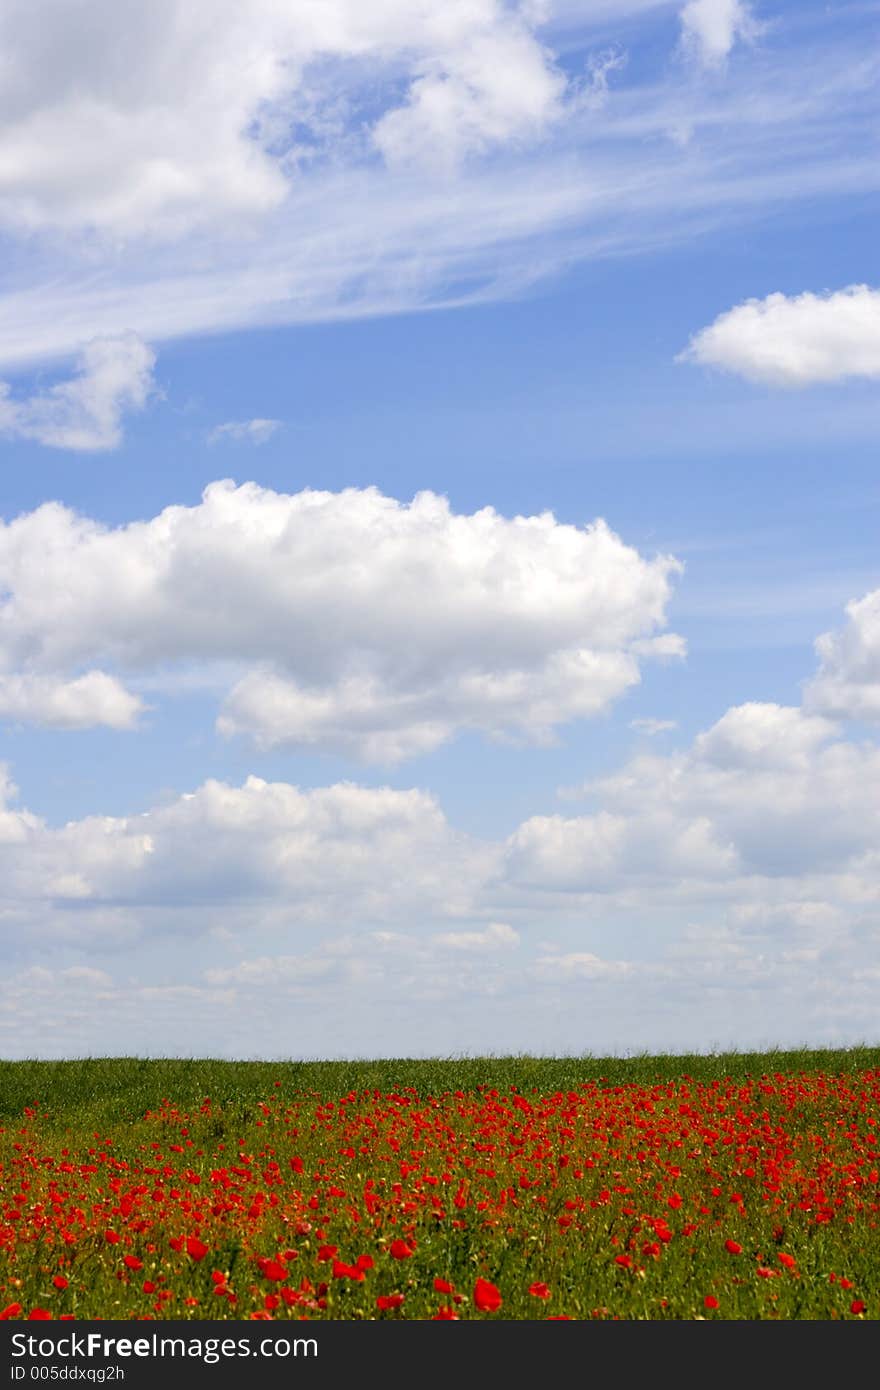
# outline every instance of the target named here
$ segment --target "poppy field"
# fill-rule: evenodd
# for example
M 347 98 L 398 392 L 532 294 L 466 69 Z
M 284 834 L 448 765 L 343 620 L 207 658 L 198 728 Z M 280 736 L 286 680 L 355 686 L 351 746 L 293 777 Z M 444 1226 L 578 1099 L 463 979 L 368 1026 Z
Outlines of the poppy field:
M 461 1319 L 877 1319 L 880 1310 L 880 1050 L 847 1052 L 618 1059 L 507 1059 L 341 1063 L 242 1063 L 118 1060 L 0 1063 L 0 1319 Z

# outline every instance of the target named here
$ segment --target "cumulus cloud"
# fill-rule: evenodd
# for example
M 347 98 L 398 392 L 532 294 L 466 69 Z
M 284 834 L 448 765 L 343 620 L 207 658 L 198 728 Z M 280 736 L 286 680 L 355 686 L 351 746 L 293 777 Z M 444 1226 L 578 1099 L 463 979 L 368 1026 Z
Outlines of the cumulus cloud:
M 712 324 L 696 333 L 679 360 L 721 368 L 757 382 L 786 387 L 801 387 L 853 378 L 880 379 L 880 292 L 863 284 L 821 294 L 808 292 L 789 297 L 777 292 L 762 299 L 751 299 L 721 314 Z
M 291 925 L 407 921 L 412 915 L 454 919 L 471 901 L 496 852 L 455 833 L 428 793 L 342 784 L 310 791 L 250 776 L 240 788 L 212 780 L 160 807 L 129 817 L 89 816 L 56 829 L 14 804 L 16 790 L 4 770 L 0 819 L 1 897 L 13 901 L 74 899 L 81 913 L 85 903 L 188 909 L 195 932 L 207 931 L 224 905 L 261 903 Z M 492 927 L 487 942 L 503 941 L 510 928 Z
M 546 913 L 661 909 L 700 902 L 753 915 L 756 903 L 780 913 L 811 903 L 811 913 L 849 914 L 880 897 L 880 749 L 841 738 L 831 721 L 791 708 L 756 703 L 731 709 L 687 749 L 665 756 L 641 755 L 586 789 L 599 808 L 585 815 L 528 817 L 505 841 L 483 842 L 454 830 L 431 794 L 344 784 L 308 790 L 251 776 L 239 787 L 214 780 L 145 813 L 125 817 L 87 817 L 56 829 L 15 804 L 15 789 L 7 779 L 0 814 L 0 875 L 8 901 L 75 901 L 80 914 L 85 906 L 182 911 L 177 930 L 202 931 L 241 906 L 283 930 L 341 923 L 418 935 L 427 922 L 447 922 L 429 938 L 435 948 L 458 953 L 503 951 L 517 945 L 527 924 L 538 925 Z
M 281 420 L 257 417 L 247 421 L 232 421 L 223 423 L 213 428 L 208 435 L 208 444 L 224 442 L 243 442 L 258 445 L 266 443 L 277 431 L 281 425 Z
M 444 498 L 425 491 L 405 505 L 372 489 L 286 494 L 226 481 L 208 487 L 198 507 L 170 507 L 152 520 L 109 529 L 51 502 L 0 527 L 0 672 L 60 678 L 85 666 L 160 684 L 183 672 L 231 682 L 217 722 L 223 735 L 247 734 L 263 747 L 296 743 L 386 763 L 433 749 L 466 728 L 494 736 L 549 741 L 561 723 L 598 714 L 638 681 L 640 660 L 680 653 L 681 639 L 659 632 L 678 566 L 671 557 L 643 558 L 600 521 L 584 528 L 561 523 L 551 515 L 505 518 L 490 508 L 458 516 Z
M 695 755 L 703 763 L 720 768 L 768 770 L 774 768 L 807 770 L 820 747 L 828 742 L 836 732 L 834 723 L 820 717 L 811 717 L 798 708 L 781 706 L 773 703 L 750 702 L 731 709 L 708 731 L 697 736 L 694 746 Z
M 135 333 L 120 336 L 94 339 L 82 349 L 74 376 L 56 384 L 45 391 L 18 400 L 14 397 L 8 384 L 0 382 L 0 435 L 34 441 L 46 446 L 75 451 L 105 451 L 117 447 L 122 439 L 122 422 L 125 412 L 142 410 L 156 387 L 152 372 L 156 355 Z
M 638 816 L 627 816 L 604 811 L 584 817 L 540 816 L 529 819 L 511 836 L 508 846 L 506 869 L 512 881 L 522 887 L 581 894 L 612 894 L 640 880 L 726 880 L 740 868 L 734 846 L 718 838 L 715 828 L 705 816 L 677 817 L 656 807 Z
M 209 13 L 182 0 L 157 0 L 150 11 L 126 16 L 109 0 L 85 0 L 73 10 L 62 0 L 47 0 L 38 20 L 24 0 L 11 0 L 0 16 L 0 42 L 5 56 L 4 117 L 0 139 L 0 218 L 17 227 L 97 228 L 121 236 L 178 234 L 195 223 L 203 226 L 267 213 L 281 203 L 296 172 L 346 142 L 359 143 L 358 126 L 389 160 L 454 151 L 459 157 L 514 138 L 535 136 L 554 115 L 566 82 L 535 35 L 535 7 L 492 0 L 453 0 L 439 9 L 433 0 L 386 0 L 365 6 L 360 0 L 298 0 L 281 6 L 269 0 L 216 0 Z M 369 111 L 378 91 L 383 109 Z
M 811 874 L 852 875 L 851 889 L 863 871 L 874 874 L 868 862 L 880 830 L 880 749 L 840 739 L 832 722 L 793 707 L 752 703 L 731 709 L 687 750 L 666 756 L 644 755 L 634 758 L 617 773 L 586 786 L 582 791 L 600 802 L 601 810 L 581 817 L 546 816 L 527 819 L 509 839 L 506 849 L 506 875 L 525 888 L 580 894 L 699 894 L 733 900 L 760 879 L 766 894 L 768 882 L 810 878 Z M 838 883 L 834 893 L 850 891 Z
M 717 67 L 724 62 L 737 40 L 749 41 L 758 33 L 759 27 L 747 0 L 689 0 L 680 13 L 683 47 L 707 67 Z
M 536 655 L 537 669 L 485 669 L 474 651 L 472 669 L 449 673 L 437 668 L 430 686 L 398 689 L 391 681 L 373 676 L 342 678 L 331 689 L 311 692 L 296 680 L 261 671 L 252 672 L 232 688 L 216 724 L 225 736 L 250 735 L 263 750 L 284 743 L 328 748 L 366 761 L 390 765 L 434 750 L 463 729 L 476 729 L 495 737 L 515 734 L 525 741 L 552 743 L 557 724 L 597 715 L 640 679 L 634 653 L 578 651 Z
M 145 707 L 141 699 L 131 693 L 115 678 L 100 671 L 93 670 L 71 680 L 28 674 L 0 675 L 0 717 L 17 722 L 64 729 L 78 729 L 103 726 L 121 730 L 134 728 Z
M 822 634 L 815 643 L 820 662 L 819 670 L 806 687 L 805 704 L 812 709 L 832 717 L 849 718 L 874 722 L 880 720 L 880 590 L 874 590 L 858 600 L 850 602 L 846 607 L 847 621 L 842 630 Z
M 572 1051 L 859 1040 L 873 1025 L 880 1000 L 880 973 L 872 963 L 880 938 L 880 748 L 844 739 L 830 720 L 795 708 L 755 703 L 730 709 L 683 752 L 637 757 L 585 789 L 598 808 L 580 817 L 529 817 L 505 841 L 481 842 L 454 829 L 428 793 L 342 784 L 309 790 L 250 776 L 240 787 L 213 780 L 139 815 L 86 817 L 56 828 L 16 804 L 16 788 L 0 769 L 0 932 L 7 964 L 0 987 L 0 1025 L 8 1054 L 167 1050 L 225 1055 L 400 1055 L 416 1036 L 425 1052 L 505 1050 Z
M 375 144 L 389 163 L 435 161 L 446 165 L 458 163 L 464 156 L 513 139 L 535 138 L 560 114 L 566 80 L 561 72 L 550 65 L 548 53 L 539 46 L 527 24 L 512 11 L 502 28 L 496 8 L 483 5 L 485 22 L 463 31 L 459 25 L 453 25 L 453 42 L 422 59 L 419 73 L 410 86 L 405 105 L 383 115 L 372 131 Z

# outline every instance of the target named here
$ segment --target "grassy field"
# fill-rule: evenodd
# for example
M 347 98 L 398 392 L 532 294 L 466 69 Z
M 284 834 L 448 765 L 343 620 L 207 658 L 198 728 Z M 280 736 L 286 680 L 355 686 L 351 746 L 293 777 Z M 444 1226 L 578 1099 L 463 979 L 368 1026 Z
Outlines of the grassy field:
M 0 1063 L 0 1317 L 311 1319 L 880 1318 L 880 1047 L 844 1051 L 610 1058 L 506 1058 L 283 1063 L 121 1059 Z

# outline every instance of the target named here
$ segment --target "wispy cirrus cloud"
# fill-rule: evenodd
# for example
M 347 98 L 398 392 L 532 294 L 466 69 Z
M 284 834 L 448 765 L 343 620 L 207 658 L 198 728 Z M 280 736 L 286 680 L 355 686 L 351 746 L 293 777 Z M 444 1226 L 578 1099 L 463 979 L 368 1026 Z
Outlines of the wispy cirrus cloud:
M 76 352 L 89 337 L 135 332 L 149 342 L 236 328 L 408 312 L 514 295 L 579 260 L 649 249 L 699 234 L 720 219 L 740 219 L 819 194 L 865 194 L 880 181 L 867 133 L 879 90 L 877 57 L 855 37 L 835 30 L 822 45 L 776 42 L 778 25 L 761 47 L 761 61 L 734 63 L 709 88 L 663 56 L 652 69 L 625 63 L 625 40 L 647 6 L 621 2 L 578 13 L 578 60 L 554 52 L 554 36 L 564 28 L 570 50 L 572 16 L 551 6 L 506 6 L 495 0 L 445 7 L 391 0 L 376 8 L 339 0 L 325 7 L 279 9 L 265 0 L 213 10 L 210 24 L 175 0 L 162 0 L 165 24 L 121 26 L 104 0 L 89 0 L 101 40 L 85 57 L 71 31 L 69 63 L 60 44 L 45 56 L 46 16 L 37 27 L 19 5 L 9 44 L 15 100 L 0 143 L 6 173 L 0 184 L 0 219 L 6 226 L 5 327 L 0 326 L 0 364 L 19 366 Z M 718 51 L 746 32 L 745 6 L 699 0 L 685 11 Z M 230 110 L 219 110 L 218 91 L 228 98 L 230 65 L 246 74 Z M 121 77 L 131 43 L 139 43 L 136 89 Z M 678 41 L 675 10 L 668 12 L 669 55 Z M 58 25 L 67 33 L 71 23 L 58 3 Z
M 74 376 L 53 385 L 45 390 L 22 396 L 14 394 L 6 383 L 0 382 L 0 436 L 31 441 L 53 448 L 80 452 L 112 450 L 122 442 L 124 414 L 142 410 L 156 389 L 153 373 L 156 353 L 135 334 L 130 333 L 115 337 L 91 339 L 81 351 Z
M 652 717 L 640 717 L 630 721 L 630 727 L 640 733 L 653 737 L 662 733 L 671 731 L 677 728 L 677 721 Z
M 216 426 L 210 430 L 207 436 L 207 442 L 212 445 L 225 442 L 236 443 L 249 443 L 257 446 L 268 442 L 281 427 L 281 420 L 257 417 L 246 421 L 229 421 Z

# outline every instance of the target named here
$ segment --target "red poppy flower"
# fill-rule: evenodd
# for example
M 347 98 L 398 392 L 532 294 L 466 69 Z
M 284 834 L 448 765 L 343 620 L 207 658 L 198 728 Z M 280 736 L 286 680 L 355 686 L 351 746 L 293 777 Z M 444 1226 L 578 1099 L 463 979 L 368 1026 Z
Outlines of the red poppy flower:
M 195 1261 L 201 1261 L 208 1252 L 209 1247 L 205 1244 L 197 1237 L 193 1236 L 189 1236 L 186 1240 L 186 1250 L 188 1255 Z
M 796 1258 L 787 1252 L 779 1252 L 778 1257 L 780 1262 L 787 1268 L 792 1270 L 796 1268 L 797 1264 Z
M 109 1244 L 115 1244 L 119 1242 L 120 1238 L 119 1234 L 114 1229 L 106 1229 L 104 1235 L 105 1241 Z
M 725 1248 L 727 1252 L 733 1255 L 738 1255 L 742 1253 L 743 1248 L 739 1243 L 732 1239 L 725 1240 Z
M 376 1306 L 380 1311 L 393 1310 L 401 1307 L 404 1303 L 405 1295 L 399 1293 L 395 1293 L 390 1295 L 380 1295 L 376 1300 Z
M 140 1270 L 143 1266 L 143 1261 L 134 1255 L 126 1254 L 123 1258 L 123 1262 L 126 1267 L 131 1270 Z
M 493 1283 L 478 1276 L 474 1286 L 473 1296 L 475 1305 L 480 1311 L 489 1312 L 496 1312 L 502 1305 L 502 1298 L 499 1290 Z
M 391 1244 L 389 1248 L 389 1252 L 394 1259 L 401 1260 L 412 1257 L 415 1253 L 415 1249 L 401 1239 L 395 1239 Z
M 704 1305 L 707 1309 L 712 1310 L 717 1309 L 719 1305 L 719 1302 L 716 1296 L 709 1294 L 704 1299 Z
M 53 1277 L 52 1283 L 57 1290 L 65 1290 L 68 1286 L 69 1282 L 65 1276 L 59 1274 Z
M 457 1314 L 449 1306 L 444 1306 L 439 1308 L 437 1313 L 433 1316 L 432 1320 L 459 1320 Z
M 454 1286 L 450 1281 L 440 1278 L 434 1278 L 433 1285 L 435 1291 L 449 1295 L 454 1293 Z
M 285 1280 L 288 1271 L 285 1266 L 278 1261 L 267 1257 L 260 1257 L 257 1262 L 259 1268 L 263 1276 L 268 1279 L 275 1281 Z
M 9 1320 L 18 1317 L 22 1311 L 22 1304 L 19 1302 L 13 1302 L 0 1312 L 0 1320 Z
M 53 1316 L 50 1311 L 36 1306 L 28 1315 L 28 1320 L 52 1320 Z
M 551 1296 L 551 1292 L 546 1283 L 536 1282 L 529 1286 L 529 1294 L 537 1298 L 546 1299 Z
M 854 1300 L 850 1307 L 850 1312 L 854 1315 L 859 1315 L 864 1313 L 866 1309 L 866 1304 L 861 1300 Z

